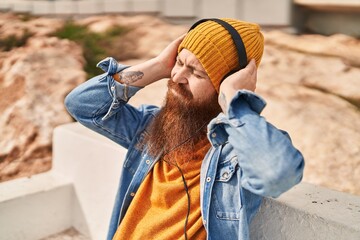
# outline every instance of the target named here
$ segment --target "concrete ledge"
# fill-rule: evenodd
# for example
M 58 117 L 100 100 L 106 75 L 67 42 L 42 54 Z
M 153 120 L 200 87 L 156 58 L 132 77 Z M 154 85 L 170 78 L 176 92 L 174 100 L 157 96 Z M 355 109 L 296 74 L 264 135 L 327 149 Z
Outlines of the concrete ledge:
M 327 1 L 323 0 L 294 0 L 295 5 L 294 18 L 293 17 L 294 23 L 300 31 L 308 31 L 326 35 L 330 35 L 339 33 L 349 35 L 355 37 L 360 37 L 360 0 L 331 0 Z
M 35 1 L 34 0 L 33 5 L 32 13 L 36 15 L 54 14 L 55 14 L 55 3 L 50 1 Z
M 18 179 L 6 182 L 0 184 L 0 233 L 1 239 L 12 240 L 29 239 L 27 240 L 38 239 L 56 232 L 60 232 L 72 226 L 72 222 L 73 190 L 72 184 L 64 178 L 56 176 L 50 173 L 44 173 L 28 178 Z
M 194 0 L 184 0 L 180 1 L 168 0 L 164 0 L 162 6 L 162 14 L 166 17 L 194 17 L 196 16 L 195 9 L 195 5 Z
M 237 9 L 241 9 L 243 14 L 243 18 L 251 22 L 255 22 L 261 24 L 265 24 L 269 25 L 271 22 L 271 25 L 281 26 L 288 25 L 291 20 L 291 11 L 292 5 L 291 1 L 287 0 L 277 0 L 275 5 L 275 1 L 261 0 L 254 1 L 252 0 L 245 0 L 242 5 Z
M 354 12 L 359 12 L 360 10 L 360 2 L 357 0 L 294 0 L 294 3 L 301 6 L 311 9 L 322 11 L 333 11 L 337 12 L 341 11 Z
M 131 10 L 134 12 L 153 13 L 159 12 L 160 10 L 160 5 L 158 0 L 133 0 L 131 1 L 130 2 Z
M 122 165 L 122 161 L 126 153 L 125 149 L 105 138 L 85 128 L 77 123 L 58 126 L 54 133 L 54 149 L 53 168 L 50 172 L 2 183 L 0 185 L 0 233 L 1 239 L 14 240 L 21 239 L 39 239 L 62 231 L 71 227 L 75 228 L 84 235 L 95 240 L 105 238 Z M 251 227 L 251 240 L 266 240 L 270 239 L 283 240 L 319 240 L 360 239 L 360 197 L 334 191 L 306 183 L 302 183 L 277 199 L 265 199 Z
M 280 240 L 284 239 L 299 240 L 324 240 L 355 239 L 360 239 L 360 197 L 335 191 L 305 183 L 301 183 L 277 199 L 266 199 L 261 207 L 258 215 L 256 216 L 252 225 L 252 239 L 275 239 Z
M 11 9 L 12 7 L 12 1 L 8 0 L 2 0 L 0 3 L 0 11 L 7 11 Z
M 53 167 L 52 171 L 57 175 L 61 175 L 72 181 L 79 206 L 75 207 L 78 211 L 73 213 L 73 226 L 83 234 L 90 237 L 95 240 L 106 238 L 108 227 L 120 176 L 122 165 L 126 150 L 120 146 L 100 135 L 89 130 L 77 123 L 59 126 L 55 129 L 53 141 Z
M 207 0 L 206 3 L 200 5 L 200 11 L 198 14 L 200 18 L 209 18 L 214 17 L 219 18 L 223 17 L 232 18 L 240 18 L 238 15 L 238 11 L 241 9 L 238 9 L 237 2 L 236 0 L 221 0 L 223 1 L 215 0 Z
M 252 0 L 202 0 L 204 1 L 188 0 L 177 1 L 171 0 L 54 0 L 50 1 L 42 0 L 23 0 L 11 1 L 10 6 L 7 2 L 10 0 L 5 0 L 6 3 L 0 2 L 0 9 L 9 10 L 16 12 L 27 12 L 42 15 L 50 14 L 61 15 L 73 15 L 77 14 L 84 15 L 110 13 L 136 14 L 141 13 L 145 13 L 164 16 L 171 21 L 188 24 L 199 18 L 220 17 L 236 18 L 248 21 L 256 22 L 262 25 L 279 25 L 283 26 L 290 25 L 290 17 L 292 0 L 279 0 L 275 1 L 261 0 L 254 1 Z M 48 1 L 48 5 L 43 3 Z
M 55 6 L 55 14 L 73 14 L 77 14 L 78 12 L 78 5 L 76 1 L 56 1 L 54 2 Z
M 103 12 L 106 13 L 126 13 L 130 11 L 130 2 L 127 0 L 104 0 L 103 3 Z
M 22 12 L 20 13 L 27 12 L 31 12 L 32 10 L 32 3 L 34 2 L 30 1 L 13 1 L 11 6 L 13 11 L 18 12 Z
M 98 14 L 99 12 L 101 13 L 104 11 L 103 4 L 101 1 L 93 0 L 83 0 L 77 2 L 78 6 L 78 13 L 81 14 Z

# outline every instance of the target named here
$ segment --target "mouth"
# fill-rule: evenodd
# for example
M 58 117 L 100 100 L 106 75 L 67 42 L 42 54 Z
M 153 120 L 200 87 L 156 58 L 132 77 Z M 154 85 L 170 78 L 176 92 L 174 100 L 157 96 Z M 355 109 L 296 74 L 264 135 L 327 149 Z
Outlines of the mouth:
M 168 88 L 173 95 L 179 97 L 185 98 L 188 99 L 192 99 L 192 97 L 193 97 L 191 92 L 183 86 L 176 83 L 170 82 L 169 81 Z
M 180 92 L 178 91 L 180 90 L 173 88 L 168 89 L 171 91 L 174 96 L 177 96 L 184 97 L 184 94 Z

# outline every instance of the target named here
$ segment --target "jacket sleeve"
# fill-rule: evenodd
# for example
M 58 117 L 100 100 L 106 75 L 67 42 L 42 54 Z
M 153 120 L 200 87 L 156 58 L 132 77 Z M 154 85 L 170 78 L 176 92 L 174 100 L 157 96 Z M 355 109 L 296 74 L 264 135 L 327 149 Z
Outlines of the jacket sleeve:
M 149 119 L 151 119 L 157 110 L 155 106 L 143 106 L 136 108 L 126 103 L 140 88 L 136 87 L 126 86 L 115 81 L 112 75 L 123 70 L 127 67 L 117 63 L 115 59 L 111 58 L 106 58 L 97 65 L 106 72 L 85 82 L 77 87 L 68 94 L 65 99 L 65 105 L 69 113 L 79 122 L 85 126 L 109 138 L 126 148 L 127 148 L 137 134 L 144 129 Z
M 255 94 L 249 91 L 242 90 L 238 92 L 231 102 L 226 116 L 228 123 L 223 126 L 229 142 L 234 148 L 238 156 L 239 165 L 242 172 L 241 177 L 241 185 L 248 190 L 259 195 L 271 197 L 276 197 L 301 181 L 304 167 L 304 160 L 302 154 L 294 147 L 288 134 L 284 131 L 278 129 L 266 121 L 264 117 L 260 116 L 261 111 L 266 105 L 265 101 Z

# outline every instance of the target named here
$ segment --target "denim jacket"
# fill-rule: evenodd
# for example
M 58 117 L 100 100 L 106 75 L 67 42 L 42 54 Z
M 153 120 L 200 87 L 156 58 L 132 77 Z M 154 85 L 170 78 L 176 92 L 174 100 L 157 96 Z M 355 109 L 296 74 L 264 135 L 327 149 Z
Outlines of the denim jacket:
M 221 113 L 208 124 L 208 138 L 212 146 L 203 160 L 201 171 L 200 189 L 203 224 L 207 232 L 207 239 L 236 239 L 243 240 L 250 239 L 249 232 L 249 226 L 261 203 L 262 197 L 276 197 L 301 181 L 304 165 L 303 155 L 293 145 L 287 133 L 276 128 L 259 115 L 265 105 L 265 101 L 252 92 L 240 90 L 232 100 L 226 114 Z M 129 86 L 125 86 L 115 81 L 112 75 L 123 70 L 126 66 L 119 64 L 112 58 L 107 58 L 98 64 L 106 73 L 90 79 L 73 90 L 65 99 L 65 105 L 72 116 L 83 125 L 109 138 L 124 147 L 128 150 L 123 166 L 107 239 L 111 239 L 124 216 L 138 188 L 159 157 L 153 158 L 147 154 L 146 146 L 140 150 L 137 144 L 144 136 L 147 127 L 159 110 L 157 106 L 142 105 L 138 109 L 126 103 L 140 88 Z

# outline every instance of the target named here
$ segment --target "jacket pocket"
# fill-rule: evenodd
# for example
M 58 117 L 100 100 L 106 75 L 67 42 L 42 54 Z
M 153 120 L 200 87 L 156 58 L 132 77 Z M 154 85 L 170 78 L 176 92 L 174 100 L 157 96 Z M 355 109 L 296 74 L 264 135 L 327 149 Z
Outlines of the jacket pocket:
M 240 171 L 237 156 L 234 156 L 228 160 L 219 164 L 216 175 L 216 177 L 212 193 L 213 205 L 217 219 L 230 220 L 238 220 L 240 216 L 240 211 L 242 207 L 242 204 L 240 192 Z

